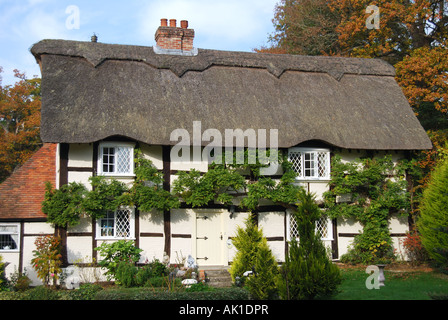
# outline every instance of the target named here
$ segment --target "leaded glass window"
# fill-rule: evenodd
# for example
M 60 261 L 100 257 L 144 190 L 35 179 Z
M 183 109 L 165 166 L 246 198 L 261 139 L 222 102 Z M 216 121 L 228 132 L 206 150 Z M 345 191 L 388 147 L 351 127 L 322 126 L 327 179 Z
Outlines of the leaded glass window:
M 133 154 L 134 150 L 133 146 L 129 144 L 124 144 L 104 143 L 100 145 L 99 170 L 101 174 L 108 175 L 133 175 L 134 165 L 133 166 L 134 159 Z
M 113 212 L 109 212 L 102 218 L 98 219 L 98 228 L 97 237 L 101 239 L 101 238 L 110 239 L 115 239 L 134 238 L 134 209 L 125 207 L 127 208 L 121 208 Z
M 297 175 L 297 180 L 326 180 L 330 179 L 330 153 L 328 149 L 312 149 L 294 148 L 290 148 L 288 155 L 288 159 Z
M 11 224 L 7 223 L 9 224 L 0 224 L 0 251 L 19 250 L 19 235 L 20 229 L 19 224 Z

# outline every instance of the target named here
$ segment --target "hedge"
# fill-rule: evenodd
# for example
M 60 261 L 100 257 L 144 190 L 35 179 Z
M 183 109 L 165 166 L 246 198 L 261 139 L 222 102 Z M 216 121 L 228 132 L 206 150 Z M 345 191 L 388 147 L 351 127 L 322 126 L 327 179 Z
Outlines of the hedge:
M 192 292 L 178 291 L 180 292 L 172 291 L 156 291 L 151 288 L 137 288 L 115 289 L 102 290 L 96 294 L 94 300 L 192 300 L 190 301 L 199 300 L 249 300 L 249 294 L 247 290 L 234 287 L 236 288 L 221 288 L 208 291 Z

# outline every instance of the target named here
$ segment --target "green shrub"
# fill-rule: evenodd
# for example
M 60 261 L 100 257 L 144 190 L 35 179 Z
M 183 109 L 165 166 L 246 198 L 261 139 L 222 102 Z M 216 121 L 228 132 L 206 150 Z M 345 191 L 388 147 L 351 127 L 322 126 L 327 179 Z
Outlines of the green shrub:
M 182 287 L 181 279 L 179 278 L 175 278 L 170 281 L 169 277 L 167 276 L 158 276 L 160 277 L 155 277 L 149 278 L 147 282 L 143 285 L 147 287 L 162 288 L 178 288 Z
M 315 230 L 315 222 L 320 218 L 320 210 L 314 200 L 314 197 L 302 191 L 299 195 L 299 202 L 297 210 L 294 214 L 297 224 L 299 236 L 299 244 L 294 237 L 290 243 L 289 251 L 284 264 L 281 269 L 281 274 L 278 278 L 278 287 L 281 298 L 290 300 L 309 299 L 313 299 L 318 296 L 329 296 L 337 293 L 337 287 L 342 281 L 342 277 L 340 271 L 337 266 L 332 263 L 328 257 L 326 249 L 320 238 L 319 234 Z
M 406 190 L 407 185 L 402 164 L 395 164 L 389 154 L 383 158 L 368 157 L 348 162 L 343 162 L 341 157 L 337 155 L 332 160 L 331 166 L 332 170 L 329 186 L 330 190 L 324 193 L 324 202 L 327 209 L 326 214 L 331 218 L 353 218 L 360 222 L 363 227 L 362 233 L 356 236 L 350 249 L 349 254 L 344 257 L 345 260 L 354 263 L 372 264 L 390 262 L 395 259 L 389 228 L 389 219 L 393 212 L 404 212 L 410 207 L 409 194 Z M 349 197 L 348 202 L 336 200 L 341 196 Z
M 157 278 L 155 279 L 161 278 L 164 282 L 168 282 L 166 275 L 168 274 L 168 270 L 164 264 L 163 264 L 156 259 L 154 261 L 147 264 L 141 267 L 137 267 L 134 263 L 131 263 L 127 261 L 119 261 L 114 275 L 116 283 L 125 287 L 144 286 L 148 284 L 151 285 L 152 284 L 151 279 Z
M 212 291 L 213 289 L 213 288 L 209 286 L 204 282 L 199 282 L 195 284 L 193 284 L 188 288 L 185 289 L 186 292 L 195 292 Z
M 237 251 L 232 264 L 229 270 L 233 281 L 235 281 L 237 276 L 243 279 L 243 274 L 247 271 L 251 271 L 255 264 L 256 254 L 263 237 L 262 231 L 258 227 L 252 217 L 248 217 L 245 222 L 245 228 L 238 226 L 237 229 L 237 235 L 232 241 Z
M 6 282 L 5 273 L 5 264 L 1 261 L 3 261 L 3 258 L 0 254 L 0 289 L 5 286 Z
M 8 287 L 15 291 L 23 292 L 24 291 L 28 289 L 32 281 L 31 281 L 27 275 L 27 271 L 25 267 L 23 273 L 20 273 L 16 268 L 14 272 L 10 274 L 10 278 L 9 280 Z
M 47 300 L 45 301 L 54 300 L 59 300 L 60 297 L 58 292 L 55 290 L 45 286 L 38 286 L 25 292 L 25 294 L 23 298 L 25 300 Z
M 157 259 L 154 259 L 153 261 L 145 265 L 145 267 L 149 269 L 151 272 L 151 277 L 159 277 L 168 275 L 169 272 L 166 266 Z
M 443 271 L 448 272 L 448 228 L 448 213 L 447 209 L 448 197 L 448 160 L 445 160 L 436 167 L 433 172 L 428 186 L 423 193 L 423 198 L 421 202 L 420 215 L 417 225 L 421 236 L 421 240 L 429 255 L 438 265 Z
M 125 287 L 133 287 L 137 285 L 136 278 L 138 271 L 137 267 L 132 263 L 130 263 L 126 261 L 119 261 L 116 270 L 114 277 L 116 281 L 116 283 Z
M 134 246 L 134 241 L 120 240 L 109 243 L 104 242 L 98 247 L 94 249 L 99 251 L 102 259 L 99 263 L 100 266 L 106 269 L 105 275 L 107 276 L 108 280 L 111 280 L 116 274 L 118 266 L 121 261 L 125 261 L 129 263 L 134 264 L 138 262 L 140 258 L 140 254 L 143 250 Z
M 187 300 L 191 301 L 198 300 L 249 300 L 249 294 L 247 290 L 240 288 L 216 288 L 210 291 L 189 292 L 183 291 L 158 291 L 148 288 L 131 288 L 127 289 L 120 289 L 104 290 L 97 293 L 94 300 Z
M 260 300 L 273 299 L 277 297 L 278 290 L 276 285 L 275 280 L 279 273 L 276 261 L 268 245 L 266 238 L 263 238 L 257 251 L 254 263 L 254 268 L 255 274 L 249 277 L 246 283 L 248 289 L 254 299 Z
M 157 259 L 152 260 L 154 261 L 148 263 L 143 266 L 138 268 L 138 271 L 135 277 L 136 277 L 136 285 L 139 286 L 144 286 L 153 278 L 158 278 L 167 276 L 169 272 L 166 266 Z
M 22 292 L 28 289 L 29 289 L 29 287 L 32 282 L 26 274 L 21 274 L 17 279 L 17 280 L 14 286 L 14 289 L 20 292 Z
M 89 283 L 85 283 L 80 285 L 79 289 L 70 291 L 70 295 L 71 299 L 76 300 L 93 300 L 96 294 L 103 289 L 100 285 L 96 284 Z

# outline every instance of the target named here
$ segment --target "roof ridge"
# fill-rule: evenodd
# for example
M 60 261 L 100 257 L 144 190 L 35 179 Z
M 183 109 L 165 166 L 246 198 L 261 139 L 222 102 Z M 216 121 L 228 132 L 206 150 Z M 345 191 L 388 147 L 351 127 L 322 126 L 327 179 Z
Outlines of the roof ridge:
M 188 71 L 195 71 L 202 72 L 213 66 L 221 66 L 245 68 L 258 68 L 265 69 L 274 76 L 278 78 L 286 71 L 292 71 L 326 73 L 338 81 L 346 74 L 385 76 L 395 76 L 395 70 L 391 65 L 381 59 L 354 58 L 327 56 L 310 56 L 283 54 L 278 54 L 232 51 L 224 51 L 208 49 L 198 49 L 197 56 L 185 56 L 161 54 L 154 53 L 153 47 L 131 45 L 111 44 L 66 40 L 43 40 L 33 45 L 31 51 L 38 62 L 43 54 L 83 57 L 96 68 L 107 60 L 118 60 L 142 62 L 158 69 L 169 69 L 180 78 Z

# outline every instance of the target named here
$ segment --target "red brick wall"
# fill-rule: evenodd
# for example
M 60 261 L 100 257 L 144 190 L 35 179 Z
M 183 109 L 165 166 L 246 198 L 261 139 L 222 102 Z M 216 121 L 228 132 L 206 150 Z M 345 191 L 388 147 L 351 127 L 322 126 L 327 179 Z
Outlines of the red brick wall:
M 45 182 L 50 181 L 54 186 L 56 183 L 56 156 L 57 144 L 45 143 L 27 162 L 18 169 L 6 180 L 0 186 L 0 219 L 18 219 L 41 218 L 47 217 L 41 210 L 41 204 L 44 199 L 45 187 Z

